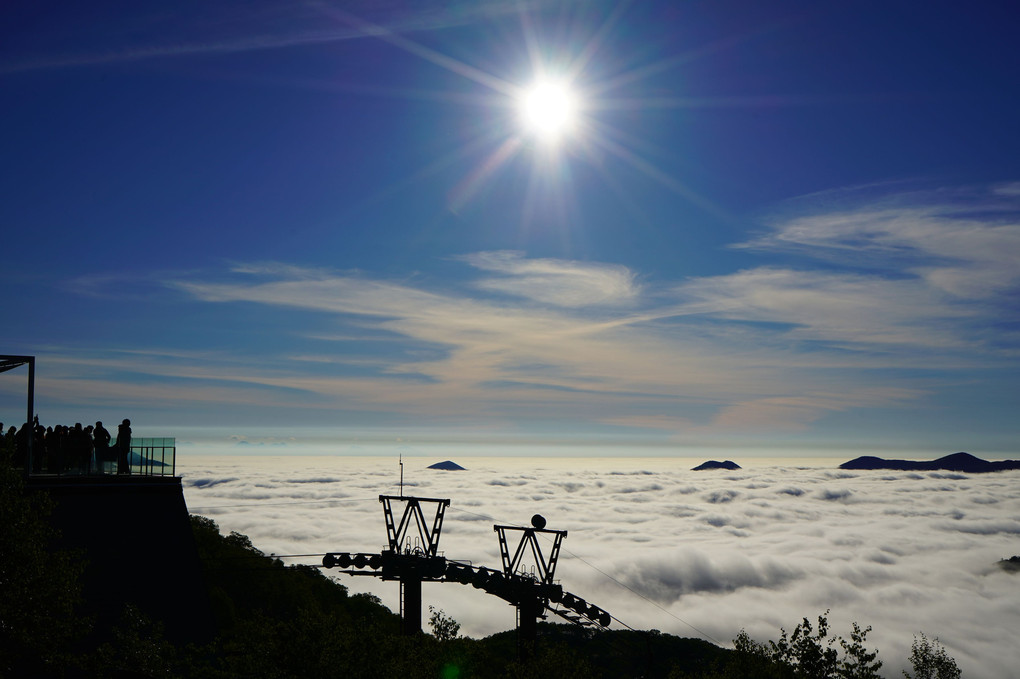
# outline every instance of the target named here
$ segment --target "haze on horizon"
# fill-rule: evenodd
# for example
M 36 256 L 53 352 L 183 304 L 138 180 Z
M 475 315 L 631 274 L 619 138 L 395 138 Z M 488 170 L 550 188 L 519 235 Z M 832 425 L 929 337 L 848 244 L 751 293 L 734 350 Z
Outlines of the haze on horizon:
M 37 355 L 36 409 L 44 424 L 132 420 L 137 436 L 177 436 L 183 444 L 300 451 L 332 440 L 339 447 L 463 446 L 601 446 L 623 456 L 706 450 L 845 456 L 852 449 L 936 457 L 963 449 L 981 457 L 1020 457 L 1017 300 L 1020 286 L 1020 135 L 1015 134 L 1020 65 L 1012 9 L 1001 3 L 917 7 L 915 3 L 827 6 L 803 2 L 552 2 L 284 3 L 263 0 L 177 6 L 172 13 L 132 3 L 98 2 L 83 6 L 18 3 L 0 9 L 0 188 L 5 253 L 0 273 L 4 353 Z M 19 424 L 24 412 L 24 374 L 0 375 L 0 421 Z

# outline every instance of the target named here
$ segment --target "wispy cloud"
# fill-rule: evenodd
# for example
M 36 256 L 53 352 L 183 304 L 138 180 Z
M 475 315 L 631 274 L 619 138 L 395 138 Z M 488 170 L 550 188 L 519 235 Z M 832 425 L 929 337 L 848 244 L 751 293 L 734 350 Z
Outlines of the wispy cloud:
M 808 426 L 828 413 L 870 407 L 880 404 L 887 407 L 906 406 L 923 395 L 920 390 L 900 387 L 876 387 L 872 389 L 861 389 L 844 392 L 826 392 L 820 389 L 808 395 L 792 395 L 739 400 L 724 406 L 715 415 L 710 426 L 697 429 L 721 429 L 731 431 L 756 431 L 782 429 L 794 431 L 806 430 Z
M 845 347 L 889 349 L 891 345 L 920 349 L 970 346 L 974 343 L 965 336 L 959 321 L 981 315 L 975 309 L 949 302 L 923 280 L 894 278 L 878 275 L 845 273 L 835 271 L 758 268 L 728 275 L 688 281 L 677 288 L 678 294 L 687 301 L 689 311 L 729 320 L 786 325 L 783 336 L 789 340 L 822 341 Z
M 553 259 L 527 259 L 522 252 L 501 251 L 478 253 L 461 257 L 464 261 L 481 270 L 503 275 L 499 277 L 483 279 L 474 284 L 481 289 L 502 293 L 552 305 L 566 307 L 605 306 L 620 305 L 636 301 L 640 292 L 635 283 L 634 274 L 624 266 Z
M 515 403 L 585 409 L 599 405 L 644 408 L 659 401 L 658 408 L 676 411 L 676 401 L 701 400 L 725 409 L 723 423 L 734 421 L 733 401 L 740 402 L 745 413 L 755 395 L 774 394 L 782 369 L 798 363 L 795 351 L 739 348 L 743 355 L 725 353 L 738 347 L 717 334 L 703 335 L 695 328 L 683 334 L 623 315 L 615 325 L 592 321 L 616 309 L 624 296 L 633 304 L 648 304 L 629 283 L 633 276 L 626 268 L 542 260 L 533 262 L 503 253 L 479 253 L 468 260 L 484 270 L 497 269 L 506 276 L 506 288 L 533 290 L 533 276 L 563 278 L 570 304 L 548 304 L 546 295 L 533 295 L 514 305 L 463 292 L 455 294 L 431 292 L 398 284 L 329 274 L 291 276 L 282 281 L 239 283 L 180 282 L 175 285 L 204 301 L 244 301 L 358 315 L 363 327 L 388 330 L 409 340 L 447 348 L 445 354 L 432 360 L 394 362 L 384 371 L 389 374 L 418 374 L 430 378 L 428 383 L 400 384 L 379 381 L 373 389 L 366 379 L 356 381 L 366 402 L 412 399 L 421 407 L 476 413 L 487 404 L 494 411 Z M 862 403 L 886 405 L 914 393 L 905 389 L 895 393 L 845 383 L 842 399 L 821 393 L 822 381 L 809 375 L 788 383 L 787 390 L 808 390 L 799 407 L 771 403 L 772 414 L 790 414 L 801 424 L 807 416 Z M 610 281 L 588 298 L 583 314 L 576 307 L 578 281 Z M 605 287 L 624 291 L 599 306 L 590 297 L 604 297 Z M 307 384 L 314 381 L 301 378 L 290 382 Z M 351 379 L 335 381 L 351 386 Z
M 813 258 L 884 268 L 889 274 L 900 272 L 927 286 L 932 294 L 941 293 L 965 301 L 992 299 L 1015 291 L 1020 283 L 1020 206 L 1014 184 L 1002 184 L 986 192 L 914 194 L 889 198 L 870 204 L 796 217 L 779 222 L 771 232 L 738 246 L 751 249 L 793 251 Z
M 255 393 L 238 402 L 257 400 L 287 408 L 298 393 L 301 407 L 342 408 L 461 421 L 556 420 L 688 435 L 771 430 L 802 432 L 829 415 L 858 409 L 915 407 L 947 382 L 980 379 L 974 371 L 1014 367 L 1020 340 L 1008 324 L 1017 286 L 1018 230 L 1008 197 L 1000 191 L 986 193 L 984 202 L 915 205 L 906 196 L 878 201 L 881 205 L 800 214 L 774 223 L 770 231 L 740 245 L 750 251 L 796 257 L 800 266 L 768 264 L 723 275 L 659 281 L 619 264 L 530 257 L 517 251 L 478 252 L 450 258 L 453 275 L 387 280 L 365 272 L 337 271 L 270 262 L 239 263 L 219 275 L 175 275 L 165 284 L 194 301 L 222 304 L 242 303 L 309 312 L 318 322 L 304 327 L 288 322 L 289 351 L 272 355 L 232 356 L 226 363 L 125 354 L 104 359 L 109 369 Z M 102 294 L 102 281 L 92 282 L 89 294 Z

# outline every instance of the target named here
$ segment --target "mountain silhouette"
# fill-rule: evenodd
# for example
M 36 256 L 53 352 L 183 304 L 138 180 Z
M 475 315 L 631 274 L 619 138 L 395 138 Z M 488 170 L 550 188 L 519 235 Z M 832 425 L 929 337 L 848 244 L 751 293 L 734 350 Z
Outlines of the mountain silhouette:
M 885 459 L 872 456 L 863 456 L 841 464 L 839 469 L 854 470 L 889 470 L 912 471 L 933 471 L 940 470 L 970 473 L 982 473 L 998 471 L 1020 469 L 1020 461 L 1013 460 L 997 461 L 987 461 L 965 452 L 958 452 L 931 461 L 913 460 Z
M 451 461 L 447 460 L 442 462 L 436 463 L 427 467 L 428 469 L 445 470 L 450 471 L 461 470 L 465 470 L 465 468 Z
M 732 461 L 727 460 L 723 462 L 713 460 L 709 460 L 694 468 L 692 468 L 692 471 L 696 471 L 716 469 L 735 470 L 741 469 L 741 467 Z

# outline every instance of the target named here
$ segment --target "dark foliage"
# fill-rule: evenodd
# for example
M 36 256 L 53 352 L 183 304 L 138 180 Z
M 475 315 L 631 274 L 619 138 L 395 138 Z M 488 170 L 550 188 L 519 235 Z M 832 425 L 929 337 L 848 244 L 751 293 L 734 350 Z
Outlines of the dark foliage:
M 249 619 L 257 616 L 285 620 L 301 614 L 308 616 L 339 615 L 346 624 L 377 618 L 392 621 L 396 629 L 395 618 L 387 609 L 365 597 L 349 597 L 346 587 L 327 578 L 316 568 L 309 566 L 285 566 L 282 561 L 265 555 L 253 545 L 248 537 L 235 532 L 222 537 L 215 522 L 205 517 L 191 516 L 192 527 L 219 629 L 227 634 Z
M 78 616 L 76 609 L 81 599 L 80 576 L 85 567 L 78 554 L 53 548 L 58 536 L 47 520 L 52 508 L 50 498 L 43 493 L 25 494 L 20 472 L 0 461 L 0 520 L 4 524 L 0 534 L 0 676 L 61 676 L 72 660 L 73 650 L 88 631 L 89 621 Z
M 877 660 L 877 652 L 869 651 L 864 645 L 870 627 L 863 630 L 853 622 L 850 639 L 829 635 L 827 613 L 818 617 L 816 627 L 806 618 L 789 634 L 783 629 L 779 641 L 754 642 L 743 630 L 734 641 L 735 651 L 709 670 L 690 672 L 674 671 L 669 679 L 736 679 L 746 677 L 761 679 L 879 679 L 878 671 L 883 663 Z
M 954 659 L 947 652 L 937 638 L 930 640 L 921 632 L 919 641 L 915 636 L 912 646 L 910 661 L 914 672 L 912 676 L 909 672 L 903 672 L 905 679 L 960 679 L 962 673 Z

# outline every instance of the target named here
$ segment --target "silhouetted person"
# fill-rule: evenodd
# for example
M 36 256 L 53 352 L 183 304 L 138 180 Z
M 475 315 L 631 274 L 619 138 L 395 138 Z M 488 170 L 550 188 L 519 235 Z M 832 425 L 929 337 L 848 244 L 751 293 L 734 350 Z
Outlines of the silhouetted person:
M 38 421 L 38 416 L 34 418 L 35 425 L 31 431 L 33 451 L 33 465 L 37 471 L 42 471 L 42 466 L 43 458 L 37 451 L 44 452 L 45 444 L 45 438 L 46 430 Z
M 13 434 L 8 437 L 7 431 L 3 425 L 3 423 L 0 423 L 0 455 L 2 455 L 5 463 L 14 466 L 15 460 L 15 456 L 13 446 Z
M 118 428 L 117 445 L 118 474 L 130 474 L 129 458 L 131 435 L 130 420 L 125 418 Z
M 60 440 L 62 427 L 58 424 L 56 427 L 50 426 L 46 428 L 44 436 L 44 445 L 35 447 L 33 451 L 34 455 L 41 455 L 44 459 L 43 468 L 52 473 L 58 473 L 63 470 L 61 468 L 62 461 Z
M 17 451 L 16 442 L 17 430 L 15 426 L 11 425 L 7 431 L 5 437 L 5 445 L 8 455 L 13 461 L 14 467 L 24 467 L 22 462 L 19 466 L 16 451 Z
M 98 474 L 103 474 L 105 470 L 104 465 L 108 455 L 109 445 L 112 437 L 108 430 L 105 429 L 101 421 L 97 421 L 93 433 L 93 440 L 95 460 L 95 466 Z
M 91 456 L 91 440 L 80 422 L 77 422 L 73 428 L 68 428 L 67 437 L 67 453 L 68 459 L 66 463 L 70 470 L 77 474 L 87 474 L 89 463 Z
M 27 467 L 29 463 L 28 456 L 29 437 L 31 436 L 30 423 L 25 423 L 16 433 L 16 459 L 19 467 Z M 31 463 L 32 468 L 28 471 L 33 472 L 38 471 L 39 461 L 41 457 L 37 452 Z
M 94 428 L 91 424 L 85 426 L 84 430 L 85 452 L 83 471 L 83 474 L 91 474 L 93 455 L 93 432 Z

